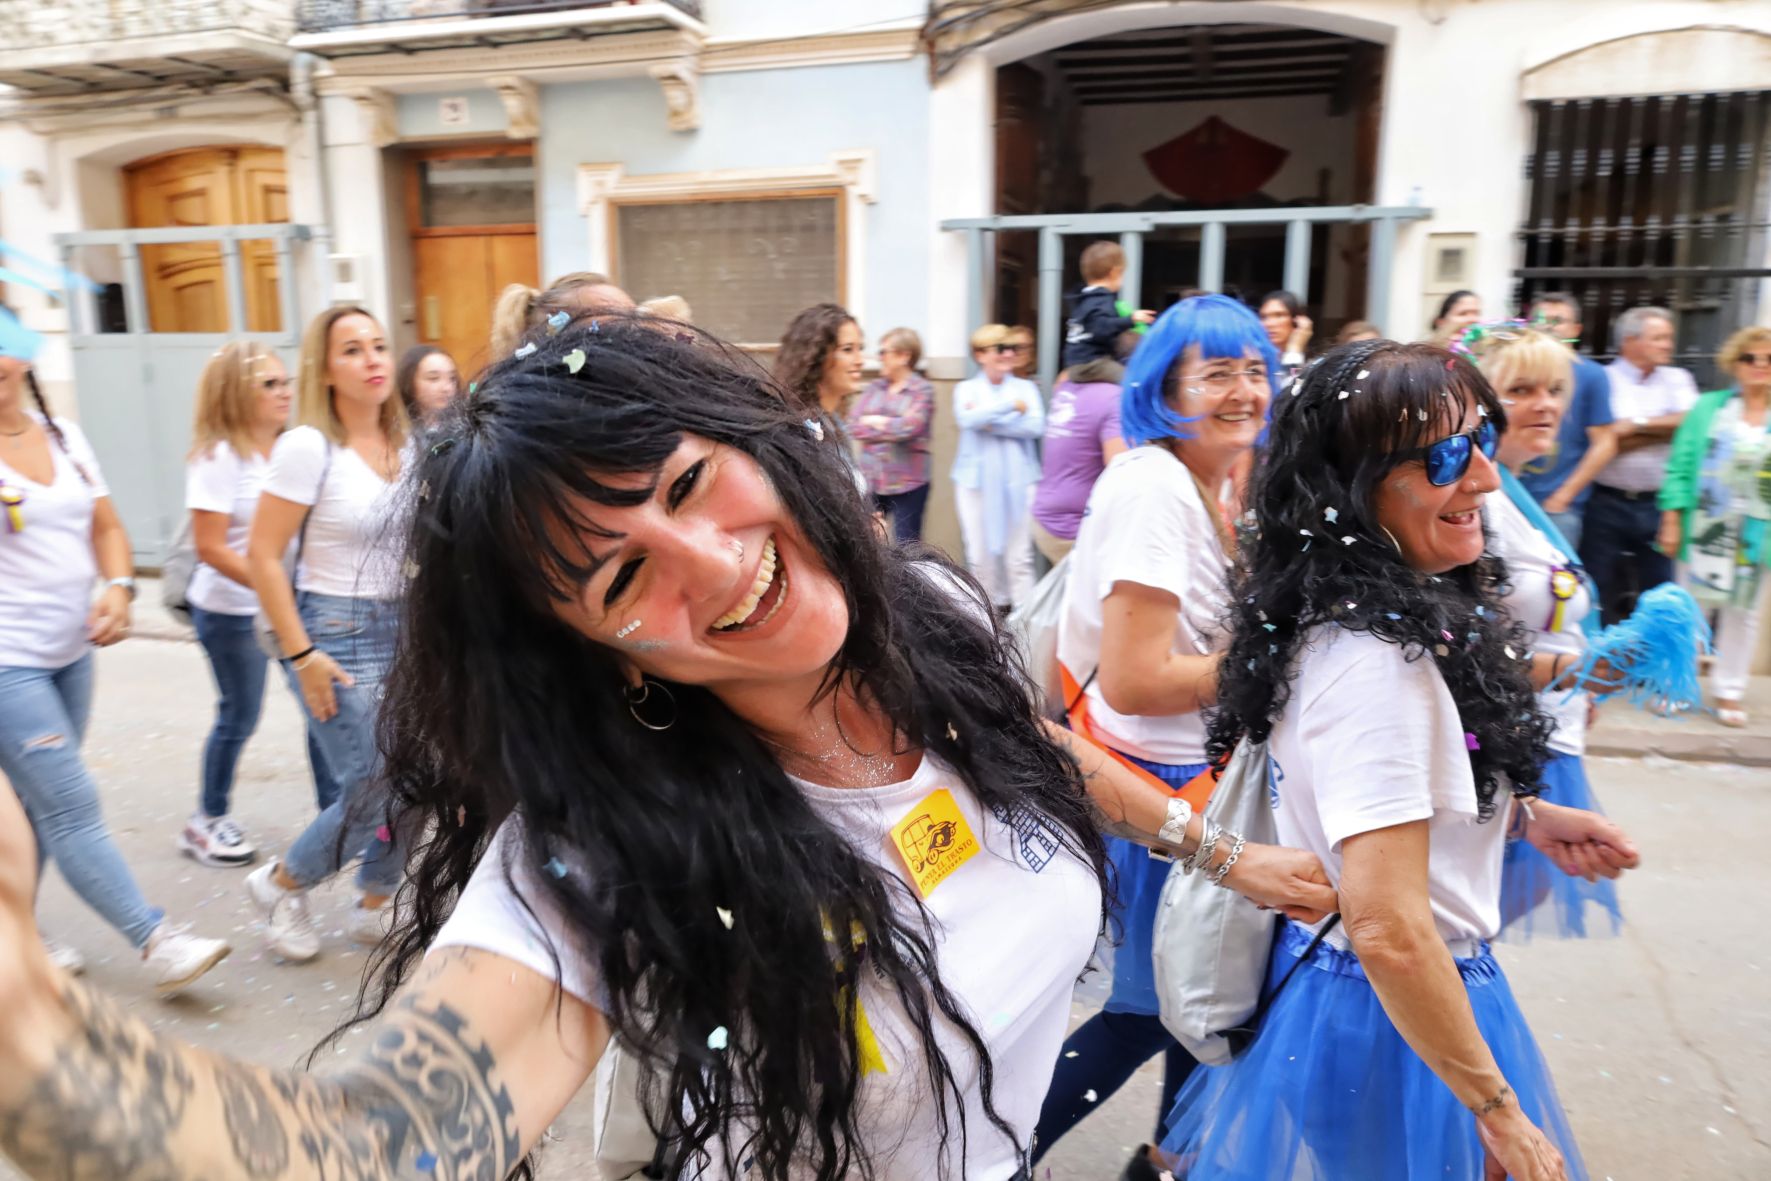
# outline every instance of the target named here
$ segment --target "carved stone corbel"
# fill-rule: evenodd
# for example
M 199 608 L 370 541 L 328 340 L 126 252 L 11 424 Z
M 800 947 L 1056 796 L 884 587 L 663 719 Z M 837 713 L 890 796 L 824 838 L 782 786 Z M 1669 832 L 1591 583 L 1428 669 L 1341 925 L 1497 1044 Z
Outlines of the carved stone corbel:
M 699 92 L 699 71 L 689 62 L 678 61 L 653 65 L 648 73 L 661 85 L 667 108 L 668 129 L 678 132 L 694 131 L 700 126 Z
M 366 87 L 349 91 L 348 95 L 357 105 L 364 133 L 371 145 L 383 149 L 399 140 L 396 98 L 391 92 L 380 88 Z
M 507 120 L 507 137 L 514 139 L 534 139 L 539 134 L 539 102 L 538 89 L 534 82 L 519 76 L 493 76 L 485 80 L 499 97 L 505 109 Z

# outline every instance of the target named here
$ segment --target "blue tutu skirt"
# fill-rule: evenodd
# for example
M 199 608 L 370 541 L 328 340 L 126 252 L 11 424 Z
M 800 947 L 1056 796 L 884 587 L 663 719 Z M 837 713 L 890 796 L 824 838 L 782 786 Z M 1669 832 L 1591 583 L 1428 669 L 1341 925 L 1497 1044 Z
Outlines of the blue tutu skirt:
M 1480 1179 L 1485 1159 L 1473 1116 L 1404 1041 L 1386 1014 L 1354 955 L 1324 943 L 1279 995 L 1247 1050 L 1229 1065 L 1201 1067 L 1192 1074 L 1176 1100 L 1162 1148 L 1179 1160 L 1175 1175 L 1190 1181 L 1419 1181 L 1426 1178 Z M 1456 961 L 1480 1030 L 1526 1115 L 1560 1148 L 1571 1181 L 1586 1181 L 1586 1173 L 1545 1063 L 1497 962 L 1485 947 L 1480 955 Z M 1310 932 L 1286 922 L 1277 936 L 1266 985 L 1270 991 L 1309 946 Z
M 1107 838 L 1108 854 L 1115 876 L 1117 899 L 1109 932 L 1116 944 L 1113 960 L 1113 987 L 1104 1007 L 1109 1011 L 1155 1015 L 1159 1013 L 1153 966 L 1153 933 L 1159 898 L 1173 862 L 1150 857 L 1147 847 L 1119 838 Z M 1130 760 L 1178 790 L 1206 769 L 1206 765 L 1164 765 L 1128 756 Z
M 1602 878 L 1595 883 L 1563 873 L 1544 854 L 1525 841 L 1514 841 L 1507 846 L 1503 871 L 1501 899 L 1501 937 L 1523 941 L 1538 933 L 1559 938 L 1577 938 L 1618 933 L 1622 923 L 1615 882 Z M 1592 794 L 1580 756 L 1556 755 L 1545 764 L 1542 775 L 1545 786 L 1540 798 L 1562 806 L 1600 811 Z

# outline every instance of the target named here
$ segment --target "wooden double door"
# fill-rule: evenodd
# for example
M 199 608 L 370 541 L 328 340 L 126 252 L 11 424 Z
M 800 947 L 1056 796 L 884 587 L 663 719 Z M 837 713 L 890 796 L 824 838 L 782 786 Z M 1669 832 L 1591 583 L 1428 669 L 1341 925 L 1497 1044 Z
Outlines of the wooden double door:
M 178 151 L 136 162 L 123 168 L 129 221 L 132 228 L 219 226 L 280 223 L 289 221 L 286 168 L 282 149 L 254 146 L 229 146 Z M 270 241 L 249 241 L 241 244 L 246 325 L 230 325 L 225 271 L 219 244 L 172 244 L 142 247 L 141 258 L 151 331 L 192 333 L 267 332 L 282 331 L 277 256 Z
M 489 362 L 491 315 L 500 293 L 510 284 L 540 286 L 535 219 L 534 158 L 531 144 L 499 144 L 415 150 L 408 158 L 407 213 L 413 254 L 417 339 L 440 347 L 455 360 L 465 382 Z

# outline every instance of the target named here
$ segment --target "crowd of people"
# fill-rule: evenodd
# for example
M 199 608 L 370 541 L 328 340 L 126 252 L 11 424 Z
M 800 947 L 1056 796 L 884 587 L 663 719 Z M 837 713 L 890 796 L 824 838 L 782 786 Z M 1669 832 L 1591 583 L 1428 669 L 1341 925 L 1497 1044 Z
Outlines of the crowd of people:
M 880 335 L 870 382 L 862 326 L 837 304 L 811 306 L 788 325 L 770 370 L 698 329 L 679 297 L 636 302 L 597 273 L 506 291 L 489 329 L 493 360 L 467 387 L 449 355 L 422 345 L 394 363 L 386 329 L 363 307 L 333 306 L 308 325 L 293 382 L 275 353 L 243 341 L 219 349 L 200 380 L 186 490 L 195 568 L 181 594 L 218 690 L 182 851 L 211 867 L 240 867 L 272 950 L 293 963 L 322 954 L 309 891 L 355 866 L 350 938 L 377 949 L 355 1019 L 381 1028 L 361 1062 L 324 1076 L 265 1069 L 166 1039 L 77 983 L 78 957 L 38 936 L 33 900 L 46 861 L 141 954 L 161 992 L 185 989 L 229 953 L 228 943 L 171 925 L 134 887 L 80 757 L 96 647 L 128 636 L 134 592 L 128 540 L 79 428 L 52 414 L 29 368 L 37 340 L 0 310 L 0 680 L 18 706 L 0 715 L 0 996 L 0 1149 L 32 1178 L 144 1158 L 161 1177 L 503 1176 L 524 1168 L 558 1110 L 599 1070 L 604 1176 L 1030 1179 L 1041 1156 L 1152 1057 L 1164 1062 L 1152 1137 L 1123 1165 L 1125 1178 L 1585 1177 L 1546 1067 L 1489 944 L 1506 933 L 1598 934 L 1621 921 L 1614 879 L 1638 862 L 1632 841 L 1597 811 L 1581 759 L 1592 703 L 1630 673 L 1585 658 L 1594 627 L 1677 574 L 1719 615 L 1713 685 L 1720 720 L 1737 725 L 1771 559 L 1771 328 L 1743 328 L 1719 358 L 1735 385 L 1704 396 L 1671 362 L 1673 314 L 1643 307 L 1618 320 L 1618 360 L 1603 368 L 1577 354 L 1579 302 L 1543 294 L 1521 321 L 1486 322 L 1473 292 L 1447 297 L 1427 341 L 1402 344 L 1355 320 L 1323 351 L 1299 299 L 1190 293 L 1158 315 L 1123 298 L 1124 256 L 1106 241 L 1088 247 L 1048 401 L 1026 329 L 984 324 L 969 339 L 976 372 L 951 390 L 952 482 L 965 563 L 922 544 L 940 402 L 911 328 Z M 1193 872 L 1273 914 L 1267 984 L 1253 1037 L 1227 1064 L 1201 1066 L 1164 1023 L 1154 960 L 1164 885 Z M 265 856 L 230 811 L 236 764 L 257 723 L 273 659 L 304 714 L 317 811 L 288 849 Z M 1187 795 L 1247 741 L 1266 745 L 1275 843 L 1220 828 Z M 1058 587 L 1056 695 L 1034 682 L 1008 613 L 1034 599 L 1041 555 Z M 1071 994 L 1108 936 L 1109 1001 L 1067 1037 Z M 101 1104 L 123 1113 L 70 1141 Z

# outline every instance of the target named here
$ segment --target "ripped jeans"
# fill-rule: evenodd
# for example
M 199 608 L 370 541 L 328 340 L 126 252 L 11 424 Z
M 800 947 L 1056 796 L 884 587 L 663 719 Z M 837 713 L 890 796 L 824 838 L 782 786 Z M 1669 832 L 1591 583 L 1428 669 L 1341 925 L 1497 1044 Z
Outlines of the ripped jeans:
M 89 716 L 93 682 L 93 657 L 90 651 L 62 669 L 0 667 L 0 767 L 24 807 L 38 843 L 40 872 L 44 860 L 53 860 L 74 892 L 136 948 L 143 947 L 163 918 L 163 912 L 147 903 L 102 818 L 98 788 L 78 753 Z
M 375 732 L 385 675 L 393 658 L 399 611 L 398 602 L 340 597 L 302 591 L 296 596 L 301 619 L 312 643 L 337 662 L 355 682 L 352 686 L 335 685 L 337 712 L 329 721 L 317 722 L 307 710 L 298 675 L 284 662 L 284 672 L 309 724 L 327 768 L 341 792 L 296 839 L 283 859 L 286 872 L 305 889 L 335 876 L 349 861 L 361 859 L 356 877 L 359 888 L 369 894 L 394 894 L 403 875 L 405 844 L 387 829 L 388 799 Z

